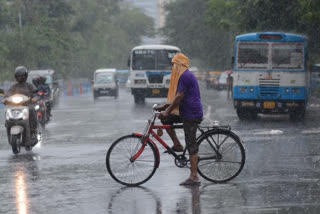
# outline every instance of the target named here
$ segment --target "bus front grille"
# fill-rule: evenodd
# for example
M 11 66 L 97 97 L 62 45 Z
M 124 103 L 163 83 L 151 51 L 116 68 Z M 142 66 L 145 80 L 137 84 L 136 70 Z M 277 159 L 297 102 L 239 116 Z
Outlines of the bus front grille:
M 259 83 L 260 97 L 264 99 L 271 99 L 278 98 L 279 94 L 279 89 L 280 79 L 259 79 Z
M 149 75 L 148 77 L 149 83 L 163 83 L 163 75 Z

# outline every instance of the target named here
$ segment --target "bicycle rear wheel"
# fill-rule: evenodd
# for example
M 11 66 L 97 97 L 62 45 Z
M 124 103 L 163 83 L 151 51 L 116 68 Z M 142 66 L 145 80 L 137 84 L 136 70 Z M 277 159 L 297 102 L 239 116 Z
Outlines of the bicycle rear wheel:
M 155 149 L 152 143 L 148 141 L 142 153 L 133 163 L 130 159 L 133 155 L 135 155 L 142 145 L 141 141 L 142 137 L 132 135 L 128 135 L 120 138 L 113 143 L 109 149 L 106 156 L 106 166 L 109 173 L 114 180 L 121 184 L 129 186 L 137 186 L 148 181 L 152 177 L 156 170 L 158 163 L 158 157 Z
M 201 135 L 198 139 L 199 150 L 198 155 L 199 156 L 198 163 L 198 173 L 204 178 L 210 181 L 218 183 L 223 183 L 231 180 L 237 176 L 242 170 L 244 166 L 245 162 L 245 150 L 243 145 L 241 141 L 238 136 L 229 130 L 221 129 L 213 129 L 215 130 L 210 130 Z

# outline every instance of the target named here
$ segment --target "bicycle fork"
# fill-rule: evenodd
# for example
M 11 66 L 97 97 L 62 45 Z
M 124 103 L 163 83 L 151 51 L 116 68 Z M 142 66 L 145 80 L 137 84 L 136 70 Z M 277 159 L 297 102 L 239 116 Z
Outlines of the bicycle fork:
M 144 150 L 145 146 L 146 146 L 148 141 L 150 142 L 156 151 L 156 158 L 157 162 L 156 166 L 158 169 L 160 162 L 160 154 L 158 148 L 153 140 L 148 137 L 146 137 L 142 134 L 138 133 L 133 133 L 133 137 L 134 136 L 142 137 L 142 141 L 141 146 L 137 152 L 137 153 L 133 155 L 130 159 L 130 161 L 131 163 L 135 161 L 142 153 Z

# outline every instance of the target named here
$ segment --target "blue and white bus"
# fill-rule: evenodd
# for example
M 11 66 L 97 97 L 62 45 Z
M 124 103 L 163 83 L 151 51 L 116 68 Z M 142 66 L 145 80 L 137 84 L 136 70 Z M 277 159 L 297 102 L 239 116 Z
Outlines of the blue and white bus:
M 303 119 L 305 113 L 308 95 L 309 77 L 310 74 L 307 69 L 306 50 L 306 39 L 304 36 L 286 33 L 270 32 L 260 32 L 240 35 L 235 37 L 235 44 L 233 68 L 233 92 L 234 106 L 237 112 L 239 119 L 255 119 L 258 113 L 288 113 L 293 120 Z
M 144 45 L 135 47 L 131 50 L 130 57 L 128 64 L 130 72 L 130 84 L 131 92 L 134 97 L 135 103 L 144 103 L 146 97 L 166 97 L 167 95 L 170 81 L 171 69 L 172 65 L 171 60 L 176 53 L 180 52 L 180 49 L 178 47 L 166 45 Z

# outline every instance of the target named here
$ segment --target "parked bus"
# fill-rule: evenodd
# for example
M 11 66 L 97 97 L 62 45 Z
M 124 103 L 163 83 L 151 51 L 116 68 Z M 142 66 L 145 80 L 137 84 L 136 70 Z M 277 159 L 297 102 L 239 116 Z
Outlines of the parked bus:
M 180 49 L 178 47 L 165 45 L 143 45 L 135 47 L 131 50 L 130 58 L 128 62 L 130 73 L 130 84 L 131 92 L 134 97 L 135 103 L 145 103 L 145 98 L 152 97 L 165 97 L 167 96 L 170 80 L 171 69 L 172 65 L 171 60 L 176 53 L 180 52 Z
M 233 92 L 234 106 L 237 112 L 239 119 L 255 119 L 258 113 L 288 113 L 291 119 L 295 120 L 304 118 L 306 108 L 310 78 L 310 74 L 307 70 L 306 49 L 306 39 L 304 36 L 286 33 L 270 32 L 260 32 L 240 35 L 236 36 L 235 41 L 233 75 Z

